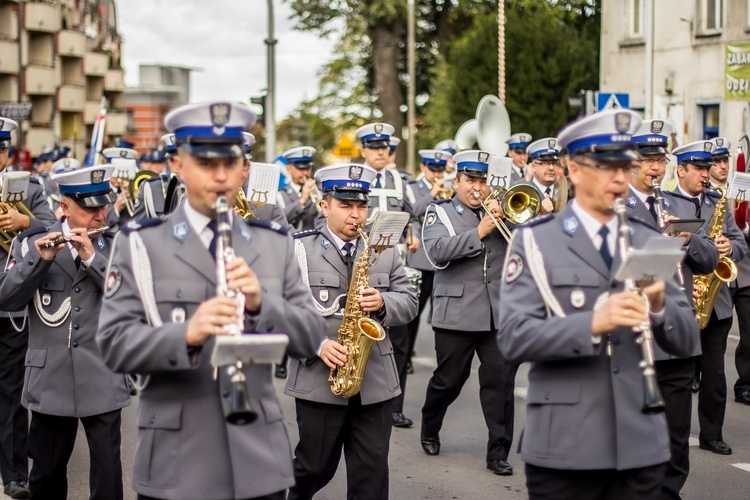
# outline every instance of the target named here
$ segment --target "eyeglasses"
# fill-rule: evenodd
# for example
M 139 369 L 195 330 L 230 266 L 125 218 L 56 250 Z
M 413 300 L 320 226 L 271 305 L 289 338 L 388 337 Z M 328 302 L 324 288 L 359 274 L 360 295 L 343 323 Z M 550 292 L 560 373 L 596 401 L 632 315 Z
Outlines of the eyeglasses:
M 532 164 L 545 168 L 555 167 L 559 166 L 559 162 L 555 161 L 540 161 L 534 160 L 536 161 L 532 161 Z
M 642 164 L 650 164 L 667 165 L 670 161 L 666 158 L 652 159 L 654 158 L 643 158 L 643 159 L 637 162 L 637 163 Z
M 630 161 L 609 162 L 605 163 L 594 163 L 578 162 L 576 161 L 577 164 L 588 167 L 597 169 L 604 172 L 610 173 L 614 173 L 619 170 L 622 170 L 625 174 L 631 173 L 636 166 Z

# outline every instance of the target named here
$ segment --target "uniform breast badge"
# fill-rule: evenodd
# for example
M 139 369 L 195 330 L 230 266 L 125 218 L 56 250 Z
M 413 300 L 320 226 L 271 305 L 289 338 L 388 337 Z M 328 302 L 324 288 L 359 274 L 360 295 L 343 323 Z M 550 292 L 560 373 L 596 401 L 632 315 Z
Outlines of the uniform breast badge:
M 571 291 L 570 300 L 571 306 L 577 309 L 582 308 L 585 304 L 585 294 L 580 287 L 576 287 Z

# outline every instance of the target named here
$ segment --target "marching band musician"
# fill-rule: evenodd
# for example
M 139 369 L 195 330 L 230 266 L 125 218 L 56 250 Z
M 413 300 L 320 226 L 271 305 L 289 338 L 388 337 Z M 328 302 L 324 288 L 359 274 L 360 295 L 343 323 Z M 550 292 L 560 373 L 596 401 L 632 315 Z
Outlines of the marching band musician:
M 377 173 L 366 165 L 346 164 L 320 169 L 314 176 L 324 192 L 321 205 L 326 224 L 325 228 L 295 233 L 295 244 L 304 282 L 308 284 L 316 307 L 326 318 L 326 340 L 316 356 L 291 358 L 285 393 L 295 398 L 300 440 L 295 450 L 295 485 L 290 489 L 289 500 L 310 499 L 332 479 L 337 469 L 343 446 L 347 468 L 347 497 L 361 499 L 387 499 L 389 494 L 388 465 L 392 404 L 401 391 L 389 329 L 393 325 L 405 325 L 416 315 L 417 299 L 410 289 L 401 258 L 394 248 L 389 248 L 370 260 L 368 286 L 353 296 L 349 288 L 351 279 L 365 245 L 354 226 L 366 224 L 368 209 L 368 191 Z M 356 297 L 362 312 L 368 313 L 386 329 L 386 337 L 373 346 L 359 393 L 347 399 L 334 394 L 328 381 L 330 371 L 345 364 L 348 351 L 337 339 L 337 330 L 343 321 L 335 306 L 340 299 Z M 341 312 L 348 305 L 341 304 Z
M 530 499 L 660 498 L 665 462 L 670 458 L 666 421 L 662 414 L 643 414 L 644 392 L 643 372 L 639 366 L 643 358 L 632 329 L 646 321 L 645 299 L 613 279 L 623 258 L 618 248 L 619 223 L 613 208 L 614 200 L 627 195 L 632 161 L 638 157 L 630 137 L 642 121 L 636 113 L 626 109 L 597 113 L 570 124 L 558 136 L 558 143 L 570 153 L 569 176 L 576 189 L 575 199 L 559 214 L 540 217 L 517 229 L 504 267 L 501 292 L 504 301 L 500 316 L 498 340 L 503 355 L 516 362 L 531 362 L 525 427 L 518 450 L 526 464 L 526 483 Z M 695 351 L 697 326 L 691 309 L 676 280 L 654 282 L 642 287 L 649 304 L 649 325 L 658 344 L 670 354 L 686 356 Z M 635 247 L 643 246 L 648 239 L 659 234 L 649 226 L 631 217 L 629 234 Z
M 728 287 L 721 285 L 708 324 L 700 333 L 701 354 L 697 361 L 701 377 L 698 395 L 698 413 L 700 429 L 699 440 L 699 447 L 714 453 L 725 455 L 731 454 L 732 450 L 723 439 L 722 430 L 726 404 L 726 380 L 724 370 L 724 359 L 728 335 L 732 325 L 732 308 L 731 295 Z M 706 187 L 712 165 L 715 146 L 711 141 L 697 141 L 677 148 L 672 151 L 678 162 L 677 173 L 679 183 L 673 194 L 690 200 L 694 206 L 694 217 L 705 220 L 703 230 L 709 235 L 711 222 L 721 196 L 718 192 Z M 720 237 L 714 241 L 720 255 L 739 263 L 748 253 L 748 248 L 742 233 L 735 223 L 731 210 L 727 207 Z
M 689 441 L 691 430 L 692 404 L 692 384 L 694 376 L 696 357 L 700 355 L 700 342 L 696 340 L 694 350 L 687 356 L 674 356 L 654 345 L 658 384 L 666 406 L 665 413 L 670 439 L 671 456 L 666 465 L 665 476 L 662 486 L 663 498 L 679 499 L 681 490 L 687 479 L 690 467 L 689 454 Z M 672 124 L 662 120 L 644 120 L 632 138 L 641 157 L 634 162 L 637 168 L 631 176 L 629 191 L 625 201 L 628 213 L 660 229 L 663 223 L 676 219 L 694 219 L 695 208 L 690 199 L 673 193 L 663 193 L 663 206 L 665 213 L 661 221 L 658 213 L 659 208 L 654 186 L 655 181 L 660 183 L 665 174 L 669 139 L 673 130 Z M 682 286 L 689 304 L 693 307 L 693 274 L 711 274 L 718 264 L 718 249 L 702 228 L 695 233 L 681 233 L 676 236 L 685 238 L 686 253 L 681 266 Z
M 279 192 L 277 199 L 289 224 L 297 230 L 313 229 L 315 225 L 315 219 L 318 214 L 318 210 L 312 198 L 317 195 L 315 181 L 311 174 L 313 167 L 313 157 L 316 152 L 315 148 L 308 146 L 302 146 L 286 151 L 281 155 L 287 163 L 286 168 L 291 180 L 288 186 Z
M 125 226 L 132 218 L 129 210 L 134 210 L 134 206 L 135 200 L 129 200 L 129 183 L 133 181 L 137 173 L 138 169 L 136 161 L 138 154 L 134 149 L 117 147 L 103 149 L 102 154 L 114 168 L 110 181 L 117 194 L 116 200 L 108 207 L 107 218 L 107 225 L 111 228 L 117 228 Z
M 452 139 L 447 139 L 439 142 L 435 145 L 433 149 L 445 151 L 449 152 L 451 154 L 451 158 L 447 162 L 444 175 L 448 176 L 455 172 L 455 163 L 452 158 L 452 155 L 455 155 L 458 150 L 458 145 L 456 141 Z
M 134 214 L 132 219 L 136 220 L 166 216 L 173 207 L 166 206 L 168 191 L 170 184 L 177 186 L 179 178 L 173 180 L 172 163 L 176 149 L 173 143 L 174 138 L 169 134 L 165 134 L 160 140 L 160 144 L 152 149 L 145 157 L 145 162 L 142 155 L 140 165 L 140 170 L 149 170 L 159 175 L 143 181 L 140 186 L 136 196 Z
M 405 170 L 399 169 L 396 160 L 396 153 L 397 149 L 401 142 L 401 139 L 392 135 L 389 139 L 389 154 L 387 163 L 385 168 L 387 169 L 396 171 L 401 177 L 403 181 L 410 183 L 413 179 L 413 174 Z
M 271 368 L 260 364 L 245 369 L 245 389 L 259 416 L 255 422 L 243 426 L 228 424 L 230 382 L 224 369 L 215 381 L 210 360 L 215 335 L 225 334 L 228 325 L 239 322 L 236 301 L 216 294 L 217 264 L 212 254 L 216 248 L 215 201 L 220 194 L 231 200 L 241 183 L 243 168 L 243 131 L 255 122 L 255 113 L 243 103 L 216 102 L 185 105 L 170 112 L 165 119 L 166 128 L 174 132 L 179 151 L 174 165 L 186 187 L 187 200 L 165 219 L 158 218 L 132 223 L 119 233 L 108 271 L 97 342 L 107 364 L 117 372 L 150 374 L 150 381 L 141 393 L 138 415 L 138 443 L 136 448 L 132 484 L 140 499 L 161 498 L 284 499 L 285 491 L 293 482 L 291 451 L 280 405 L 273 388 Z M 245 295 L 244 332 L 283 332 L 289 336 L 289 354 L 304 358 L 311 357 L 323 339 L 323 320 L 312 307 L 295 258 L 292 239 L 261 221 L 232 218 L 232 237 L 236 258 L 226 263 L 225 278 L 229 289 L 238 289 Z
M 29 495 L 27 446 L 28 434 L 28 413 L 21 403 L 24 373 L 24 363 L 28 339 L 28 328 L 23 319 L 25 314 L 10 312 L 5 311 L 0 314 L 0 383 L 0 422 L 6 423 L 0 426 L 0 473 L 4 487 L 4 493 L 12 498 L 24 498 Z M 41 185 L 37 179 L 30 179 L 27 198 L 22 202 L 35 216 L 30 217 L 4 203 L 0 205 L 5 213 L 0 216 L 0 230 L 18 232 L 31 228 L 41 228 L 55 223 L 57 219 L 52 212 L 46 199 Z M 0 172 L 4 172 L 10 163 L 9 153 L 11 142 L 11 132 L 19 126 L 15 121 L 0 117 Z M 0 257 L 3 263 L 7 263 L 8 255 L 5 249 L 0 248 Z
M 513 167 L 511 173 L 511 186 L 521 182 L 528 182 L 531 177 L 531 173 L 528 168 L 527 164 L 528 160 L 527 148 L 532 141 L 532 136 L 527 133 L 517 133 L 512 135 L 505 141 L 509 145 L 508 156 L 513 160 Z
M 494 215 L 485 214 L 480 203 L 488 197 L 490 189 L 486 182 L 490 153 L 475 150 L 458 153 L 453 158 L 458 166 L 454 186 L 457 194 L 450 200 L 432 203 L 425 217 L 425 251 L 437 268 L 434 276 L 432 325 L 435 333 L 435 347 L 438 364 L 428 384 L 422 415 L 421 445 L 427 455 L 439 455 L 441 443 L 439 435 L 447 409 L 456 399 L 470 374 L 472 360 L 476 352 L 481 363 L 479 370 L 480 400 L 489 434 L 486 458 L 487 468 L 497 475 L 510 475 L 514 471 L 507 461 L 513 437 L 514 396 L 513 391 L 516 366 L 505 362 L 494 339 L 499 317 L 500 285 L 497 277 L 508 245 L 491 218 L 502 218 L 502 210 L 494 199 L 486 204 Z
M 560 164 L 559 150 L 556 138 L 549 137 L 535 141 L 528 146 L 526 152 L 528 157 L 531 161 L 532 178 L 530 184 L 538 190 L 542 201 L 540 212 L 542 215 L 553 212 L 559 212 L 563 206 L 555 206 L 555 200 L 558 196 L 558 171 Z M 562 199 L 567 203 L 567 192 Z
M 421 158 L 420 168 L 421 172 L 417 179 L 409 184 L 415 196 L 414 210 L 419 216 L 420 226 L 424 226 L 424 215 L 429 205 L 435 200 L 450 197 L 453 191 L 444 189 L 444 172 L 447 164 L 452 157 L 452 153 L 439 149 L 420 150 L 419 154 Z M 421 271 L 421 282 L 419 294 L 419 306 L 417 316 L 408 324 L 409 338 L 408 354 L 410 367 L 420 323 L 420 317 L 428 301 L 431 303 L 434 274 L 435 268 L 429 261 L 425 253 L 424 247 L 420 247 L 415 253 L 407 253 L 406 263 L 410 267 Z
M 55 216 L 58 218 L 62 217 L 63 213 L 60 207 L 61 203 L 61 197 L 58 185 L 53 179 L 54 175 L 50 174 L 59 174 L 80 169 L 81 165 L 79 161 L 73 158 L 64 158 L 56 161 L 54 163 L 51 170 L 49 170 L 49 181 L 54 188 L 51 194 L 47 191 L 47 187 L 45 187 L 45 193 L 47 193 L 47 200 Z
M 102 231 L 106 218 L 107 205 L 115 199 L 109 181 L 113 166 L 88 168 L 52 175 L 60 188 L 63 217 L 49 228 L 38 227 L 20 234 L 14 242 L 7 270 L 0 278 L 0 308 L 18 311 L 28 308 L 29 333 L 22 403 L 31 413 L 28 454 L 33 463 L 29 484 L 32 498 L 65 499 L 68 487 L 66 469 L 74 447 L 80 421 L 85 430 L 91 458 L 89 481 L 92 499 L 123 499 L 120 447 L 121 409 L 131 403 L 124 376 L 111 372 L 103 362 L 94 338 L 97 327 L 104 281 L 113 235 Z

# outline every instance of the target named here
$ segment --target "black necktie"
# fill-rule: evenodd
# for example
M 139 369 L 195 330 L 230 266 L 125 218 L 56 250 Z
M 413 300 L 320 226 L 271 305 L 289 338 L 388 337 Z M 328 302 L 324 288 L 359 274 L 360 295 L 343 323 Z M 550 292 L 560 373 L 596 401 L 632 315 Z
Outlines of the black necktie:
M 520 176 L 522 179 L 525 178 L 525 171 L 523 167 L 519 167 L 520 175 Z
M 210 220 L 207 226 L 212 232 L 212 238 L 210 243 L 208 249 L 215 261 L 216 258 L 216 250 L 218 237 L 217 222 L 216 220 Z
M 354 245 L 351 242 L 347 242 L 342 248 L 342 253 L 344 257 L 347 261 L 351 260 L 352 249 Z
M 546 197 L 551 197 L 551 188 L 549 187 L 547 187 L 544 193 Z
M 607 238 L 609 232 L 609 228 L 604 224 L 600 229 L 597 234 L 602 238 L 602 242 L 600 247 L 599 252 L 608 268 L 611 269 L 613 258 L 608 245 Z
M 650 195 L 646 199 L 646 204 L 647 202 L 648 209 L 654 220 L 655 221 L 657 221 L 657 215 L 655 205 L 655 197 Z
M 81 265 L 81 259 L 79 255 L 77 255 L 74 260 L 75 264 L 77 269 L 80 269 Z
M 699 197 L 694 197 L 693 196 L 692 201 L 695 206 L 695 216 L 698 218 L 702 217 L 701 216 L 701 202 Z
M 482 210 L 473 210 L 474 213 L 480 222 L 481 222 L 482 218 L 483 218 L 483 214 Z
M 382 188 L 381 179 L 381 175 L 379 172 L 376 176 L 376 180 L 374 184 L 374 187 L 377 188 Z

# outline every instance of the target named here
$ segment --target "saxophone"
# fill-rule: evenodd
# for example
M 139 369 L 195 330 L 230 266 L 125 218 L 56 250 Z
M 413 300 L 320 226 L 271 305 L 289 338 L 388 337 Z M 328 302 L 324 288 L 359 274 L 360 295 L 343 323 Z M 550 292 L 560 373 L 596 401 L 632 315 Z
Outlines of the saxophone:
M 705 328 L 709 321 L 719 291 L 723 285 L 736 279 L 738 272 L 736 264 L 726 256 L 720 256 L 718 265 L 712 274 L 693 276 L 693 283 L 694 290 L 697 294 L 694 305 L 695 313 L 700 329 Z M 721 198 L 717 204 L 708 229 L 708 235 L 714 240 L 722 236 L 722 230 L 726 214 L 728 195 L 728 189 L 719 187 L 715 189 L 721 193 Z
M 338 343 L 346 347 L 348 351 L 347 360 L 344 365 L 331 370 L 328 381 L 332 382 L 331 389 L 334 394 L 348 398 L 355 396 L 360 391 L 373 344 L 385 338 L 385 330 L 379 323 L 369 317 L 369 313 L 364 312 L 359 303 L 360 294 L 362 289 L 368 287 L 369 266 L 372 249 L 367 244 L 359 259 L 354 266 L 346 300 L 342 323 L 338 330 Z M 367 237 L 363 232 L 361 226 L 357 225 L 356 229 L 365 242 Z

